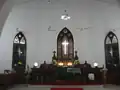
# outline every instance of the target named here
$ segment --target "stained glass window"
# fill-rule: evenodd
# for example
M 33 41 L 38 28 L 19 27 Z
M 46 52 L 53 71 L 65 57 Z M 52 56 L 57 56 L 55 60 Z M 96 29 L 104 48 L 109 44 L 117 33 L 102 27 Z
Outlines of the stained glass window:
M 57 40 L 57 55 L 59 60 L 68 59 L 73 59 L 74 57 L 74 42 L 72 34 L 66 27 L 62 29 L 58 35 Z
M 117 36 L 112 32 L 110 31 L 107 35 L 105 39 L 105 56 L 106 62 L 106 66 L 108 69 L 116 66 L 119 65 L 119 48 Z
M 12 60 L 13 58 L 12 63 L 12 68 L 16 69 L 14 68 L 18 67 L 22 67 L 25 68 L 26 64 L 26 39 L 23 33 L 21 32 L 17 33 L 17 34 L 14 39 L 13 44 L 13 56 Z

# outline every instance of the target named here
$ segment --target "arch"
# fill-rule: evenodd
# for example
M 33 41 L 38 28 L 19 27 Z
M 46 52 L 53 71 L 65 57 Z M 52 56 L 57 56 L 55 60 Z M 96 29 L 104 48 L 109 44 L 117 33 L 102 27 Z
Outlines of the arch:
M 17 67 L 23 67 L 25 70 L 26 64 L 26 43 L 27 45 L 26 39 L 23 33 L 21 32 L 19 32 L 19 34 L 18 32 L 14 38 L 13 43 L 13 51 L 12 64 L 12 68 L 15 69 Z
M 71 61 L 74 57 L 74 41 L 72 33 L 70 31 L 70 29 L 69 31 L 66 27 L 62 29 L 58 35 L 57 40 L 57 57 L 59 60 L 63 59 L 61 60 L 67 59 L 71 59 Z M 67 43 L 66 50 L 66 54 L 65 52 L 65 48 L 63 44 L 65 42 Z
M 118 39 L 116 35 L 111 31 L 110 31 L 105 38 L 104 44 L 105 50 L 105 58 L 106 68 L 108 68 L 108 69 L 116 66 L 119 65 L 120 61 L 119 60 L 119 48 Z

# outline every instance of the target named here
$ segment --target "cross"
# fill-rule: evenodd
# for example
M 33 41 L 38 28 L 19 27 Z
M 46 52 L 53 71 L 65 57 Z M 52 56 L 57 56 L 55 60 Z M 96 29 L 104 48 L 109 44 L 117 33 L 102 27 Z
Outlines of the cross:
M 55 58 L 55 55 L 56 51 L 53 51 L 53 55 Z
M 20 47 L 18 50 L 19 58 L 22 53 L 20 49 Z
M 57 51 L 53 51 L 53 54 L 57 53 L 55 52 Z
M 67 52 L 67 46 L 69 43 L 65 40 L 62 44 L 64 47 L 64 53 L 66 56 Z
M 111 46 L 110 51 L 111 56 L 113 56 L 113 51 Z

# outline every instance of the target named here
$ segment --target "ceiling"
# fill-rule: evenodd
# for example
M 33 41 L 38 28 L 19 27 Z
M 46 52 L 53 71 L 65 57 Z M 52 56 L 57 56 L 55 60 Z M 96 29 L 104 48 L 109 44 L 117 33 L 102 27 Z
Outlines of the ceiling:
M 104 2 L 102 3 L 114 4 L 120 1 L 120 0 L 95 0 L 97 1 Z
M 120 0 L 93 0 L 96 1 L 103 3 L 112 4 L 116 4 L 120 3 Z M 33 1 L 44 1 L 42 0 L 14 0 L 15 4 L 21 4 Z M 46 1 L 55 1 L 53 0 L 43 0 Z
M 34 0 L 12 0 L 16 3 L 14 4 L 20 4 L 31 1 L 36 1 Z

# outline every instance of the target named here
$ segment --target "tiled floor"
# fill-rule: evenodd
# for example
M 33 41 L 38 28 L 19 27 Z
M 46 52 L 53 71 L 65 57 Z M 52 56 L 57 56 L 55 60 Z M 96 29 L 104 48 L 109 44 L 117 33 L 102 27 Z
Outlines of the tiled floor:
M 18 85 L 20 86 L 16 86 L 13 88 L 8 90 L 50 90 L 50 88 L 55 87 L 60 88 L 58 87 L 62 87 L 66 88 L 64 87 L 68 88 L 66 87 L 71 88 L 83 88 L 85 90 L 120 90 L 120 86 L 112 86 L 110 85 L 105 87 L 105 89 L 102 85 L 100 86 L 33 86 L 29 85 L 28 87 L 25 85 Z

